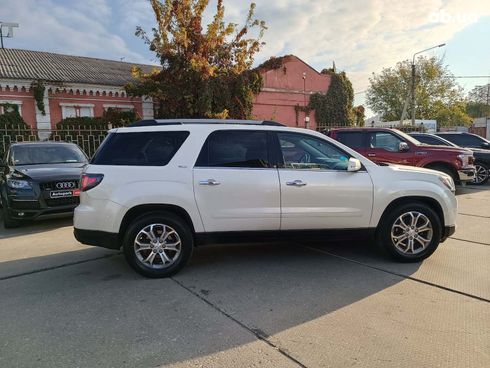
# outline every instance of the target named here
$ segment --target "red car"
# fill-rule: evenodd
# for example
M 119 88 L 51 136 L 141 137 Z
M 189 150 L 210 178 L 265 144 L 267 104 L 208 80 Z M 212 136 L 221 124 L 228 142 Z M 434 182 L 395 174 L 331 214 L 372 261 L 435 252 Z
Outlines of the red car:
M 466 182 L 470 182 L 474 179 L 475 173 L 473 152 L 465 149 L 452 147 L 427 145 L 420 142 L 406 134 L 396 129 L 380 128 L 341 128 L 330 130 L 327 135 L 353 149 L 377 163 L 389 163 L 414 166 L 428 168 L 443 172 L 451 176 L 456 183 Z

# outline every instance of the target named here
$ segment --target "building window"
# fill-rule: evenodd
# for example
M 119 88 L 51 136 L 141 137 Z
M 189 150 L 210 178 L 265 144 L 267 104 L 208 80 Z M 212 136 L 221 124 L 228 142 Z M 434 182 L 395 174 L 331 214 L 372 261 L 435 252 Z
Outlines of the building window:
M 92 104 L 63 104 L 65 103 L 61 104 L 60 105 L 62 109 L 62 117 L 63 119 L 73 117 L 93 117 L 94 115 L 94 105 Z
M 22 117 L 22 101 L 14 100 L 0 100 L 0 115 L 2 115 L 6 113 L 13 112 L 17 110 L 20 116 L 21 115 Z
M 111 109 L 123 112 L 130 111 L 134 110 L 134 105 L 113 104 L 112 104 L 105 104 L 103 105 L 104 111 L 107 111 L 109 109 Z

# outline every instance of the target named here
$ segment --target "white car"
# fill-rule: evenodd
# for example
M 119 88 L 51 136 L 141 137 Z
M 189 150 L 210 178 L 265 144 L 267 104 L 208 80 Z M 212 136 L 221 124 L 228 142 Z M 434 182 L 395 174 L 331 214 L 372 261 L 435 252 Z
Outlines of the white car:
M 74 218 L 75 236 L 81 243 L 116 249 L 122 247 L 127 261 L 138 272 L 149 277 L 167 277 L 179 271 L 190 258 L 195 245 L 212 242 L 232 242 L 300 237 L 303 242 L 312 236 L 328 239 L 338 235 L 367 235 L 393 256 L 400 261 L 420 261 L 433 253 L 441 242 L 454 233 L 457 207 L 453 180 L 446 174 L 432 170 L 396 165 L 377 165 L 346 146 L 320 133 L 304 129 L 284 127 L 277 123 L 265 121 L 200 120 L 151 120 L 112 130 L 82 174 L 80 204 L 76 209 Z

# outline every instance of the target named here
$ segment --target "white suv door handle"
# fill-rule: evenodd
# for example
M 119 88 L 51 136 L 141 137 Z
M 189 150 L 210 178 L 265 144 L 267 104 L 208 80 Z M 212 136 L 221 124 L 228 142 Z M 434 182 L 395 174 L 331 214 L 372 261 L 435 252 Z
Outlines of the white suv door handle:
M 220 184 L 220 182 L 219 182 L 214 179 L 206 179 L 208 180 L 203 180 L 199 181 L 200 186 L 201 185 L 204 185 L 215 186 Z
M 301 187 L 307 185 L 307 183 L 306 183 L 301 180 L 293 180 L 295 181 L 286 182 L 286 185 L 290 186 L 294 186 Z

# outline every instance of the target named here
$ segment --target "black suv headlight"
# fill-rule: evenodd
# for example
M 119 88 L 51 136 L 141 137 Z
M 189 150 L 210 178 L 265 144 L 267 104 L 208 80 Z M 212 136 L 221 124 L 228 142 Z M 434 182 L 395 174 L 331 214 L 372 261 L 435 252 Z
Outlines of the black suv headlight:
M 7 179 L 7 186 L 13 189 L 32 189 L 32 185 L 30 181 L 25 180 L 13 179 Z

